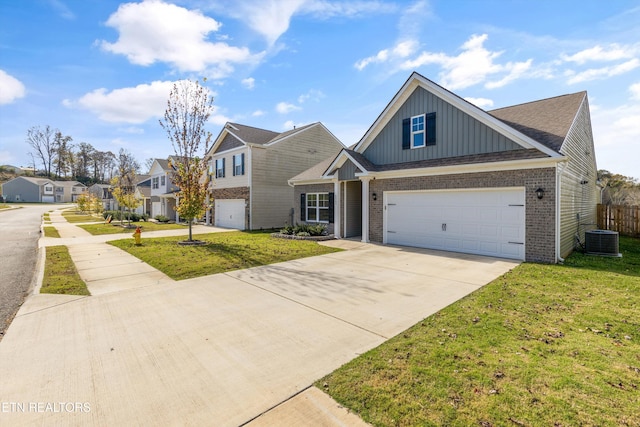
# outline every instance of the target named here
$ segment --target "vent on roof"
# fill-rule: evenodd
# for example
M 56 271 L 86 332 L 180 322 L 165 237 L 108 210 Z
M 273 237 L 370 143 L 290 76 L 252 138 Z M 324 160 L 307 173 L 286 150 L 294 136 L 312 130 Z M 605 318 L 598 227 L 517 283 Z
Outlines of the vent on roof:
M 621 257 L 622 256 L 619 252 L 619 236 L 618 232 L 607 230 L 593 230 L 585 232 L 585 245 L 586 253 L 596 255 Z

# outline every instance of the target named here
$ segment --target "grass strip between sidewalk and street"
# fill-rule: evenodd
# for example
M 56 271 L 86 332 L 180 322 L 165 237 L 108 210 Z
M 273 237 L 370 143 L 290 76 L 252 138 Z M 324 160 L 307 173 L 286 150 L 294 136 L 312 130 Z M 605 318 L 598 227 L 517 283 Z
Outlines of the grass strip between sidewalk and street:
M 484 287 L 417 324 L 378 347 L 358 357 L 315 383 L 341 404 L 375 426 L 443 425 L 454 426 L 542 425 L 551 426 L 595 425 L 600 426 L 637 426 L 640 419 L 640 239 L 620 236 L 621 258 L 596 257 L 576 252 L 566 259 L 564 265 L 522 264 Z
M 179 280 L 270 264 L 339 251 L 338 249 L 320 245 L 312 241 L 282 239 L 271 237 L 269 232 L 247 232 L 234 231 L 228 232 L 195 235 L 194 239 L 205 241 L 207 245 L 199 246 L 182 246 L 177 243 L 185 240 L 186 236 L 144 239 L 142 246 L 136 246 L 133 239 L 111 241 L 109 243 L 135 256 L 174 279 Z
M 131 222 L 132 228 L 126 228 L 121 225 L 120 221 L 115 221 L 111 223 L 77 225 L 81 228 L 93 235 L 115 234 L 124 233 L 132 234 L 135 230 L 135 226 L 140 226 L 142 232 L 181 229 L 187 230 L 188 226 L 183 224 L 146 222 L 142 221 L 138 222 Z M 126 221 L 122 224 L 129 225 Z
M 45 237 L 57 238 L 61 237 L 57 229 L 53 226 L 44 226 L 43 228 Z
M 54 246 L 46 247 L 46 256 L 44 276 L 40 293 L 75 295 L 91 295 L 85 283 L 80 277 L 74 264 L 70 256 L 66 246 Z
M 97 213 L 97 215 L 82 213 L 78 211 L 72 210 L 67 209 L 62 212 L 62 216 L 64 217 L 66 221 L 70 223 L 93 222 L 100 222 L 104 221 L 103 217 Z

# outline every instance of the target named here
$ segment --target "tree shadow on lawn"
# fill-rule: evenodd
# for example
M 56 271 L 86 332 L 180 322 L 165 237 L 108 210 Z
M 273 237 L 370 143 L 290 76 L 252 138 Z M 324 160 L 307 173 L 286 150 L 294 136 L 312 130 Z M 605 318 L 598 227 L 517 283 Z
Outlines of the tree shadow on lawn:
M 583 253 L 576 250 L 565 261 L 564 265 L 568 267 L 601 271 L 635 277 L 640 277 L 640 238 L 624 236 L 620 236 L 619 245 L 619 250 L 623 257 L 613 257 L 592 255 Z

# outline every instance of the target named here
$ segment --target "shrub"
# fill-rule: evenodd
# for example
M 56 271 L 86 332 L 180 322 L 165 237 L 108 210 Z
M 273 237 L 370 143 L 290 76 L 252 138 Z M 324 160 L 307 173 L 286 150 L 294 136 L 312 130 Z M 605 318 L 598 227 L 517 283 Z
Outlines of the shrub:
M 129 219 L 133 222 L 138 222 L 146 216 L 148 219 L 148 215 L 145 214 L 141 215 L 135 212 L 119 211 L 105 211 L 102 216 L 106 219 L 110 214 L 113 220 L 127 220 Z
M 164 223 L 169 222 L 169 218 L 163 215 L 156 215 L 155 218 L 158 222 Z
M 295 234 L 294 233 L 294 227 L 289 225 L 287 225 L 280 229 L 280 234 L 291 235 Z

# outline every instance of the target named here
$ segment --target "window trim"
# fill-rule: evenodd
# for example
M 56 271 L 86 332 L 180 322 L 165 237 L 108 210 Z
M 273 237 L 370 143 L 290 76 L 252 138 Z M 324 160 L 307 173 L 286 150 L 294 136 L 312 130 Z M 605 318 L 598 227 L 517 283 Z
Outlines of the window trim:
M 159 177 L 153 177 L 152 180 L 152 189 L 159 189 Z
M 426 145 L 426 114 L 419 114 L 410 118 L 410 148 L 413 149 L 424 148 Z M 415 145 L 415 137 L 420 134 L 422 135 L 422 145 Z M 414 119 L 418 120 L 421 118 L 422 120 L 421 127 L 423 128 L 419 130 L 414 130 L 414 126 L 420 126 L 420 123 L 414 124 Z
M 242 153 L 237 155 L 233 155 L 233 176 L 241 176 L 245 174 L 244 159 L 244 153 Z M 239 159 L 239 164 L 235 164 L 237 159 Z
M 224 178 L 225 176 L 225 160 L 226 159 L 222 158 L 220 159 L 216 159 L 215 162 L 215 178 Z
M 330 211 L 330 201 L 329 192 L 316 192 L 314 193 L 306 193 L 305 214 L 306 222 L 318 223 L 322 223 L 326 224 L 330 223 L 330 218 L 326 220 L 320 220 L 320 214 L 321 210 L 327 212 L 327 217 L 329 217 Z M 327 206 L 326 207 L 320 206 L 320 196 L 325 194 Z M 315 206 L 309 206 L 309 202 L 310 196 L 315 196 Z M 309 219 L 309 213 L 314 211 L 314 217 L 317 219 Z

